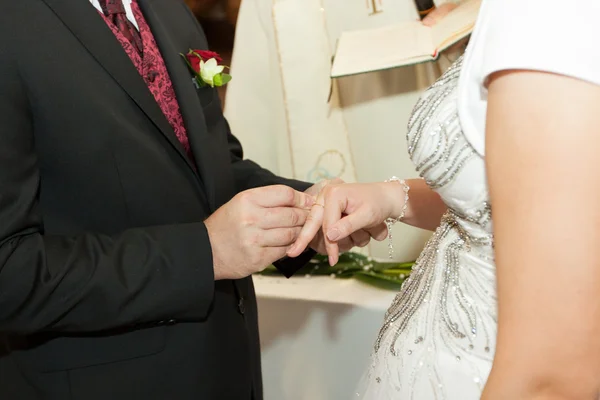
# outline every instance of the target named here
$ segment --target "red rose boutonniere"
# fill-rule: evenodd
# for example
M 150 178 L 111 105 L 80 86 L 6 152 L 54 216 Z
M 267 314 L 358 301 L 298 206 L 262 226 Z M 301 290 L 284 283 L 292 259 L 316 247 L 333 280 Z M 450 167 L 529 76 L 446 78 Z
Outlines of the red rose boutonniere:
M 223 72 L 225 68 L 230 68 L 220 64 L 222 60 L 218 53 L 206 50 L 194 50 L 190 49 L 187 54 L 181 54 L 189 67 L 194 74 L 194 82 L 199 87 L 207 86 L 214 87 L 224 86 L 226 84 L 232 79 L 231 75 Z

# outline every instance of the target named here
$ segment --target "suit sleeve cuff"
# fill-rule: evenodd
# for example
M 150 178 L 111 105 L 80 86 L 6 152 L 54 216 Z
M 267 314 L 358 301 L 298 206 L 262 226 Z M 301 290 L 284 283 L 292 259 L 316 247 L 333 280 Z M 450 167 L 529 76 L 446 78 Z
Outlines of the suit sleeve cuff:
M 286 257 L 275 262 L 273 264 L 283 275 L 289 278 L 299 271 L 302 268 L 307 265 L 312 258 L 317 254 L 313 249 L 308 249 L 295 258 Z

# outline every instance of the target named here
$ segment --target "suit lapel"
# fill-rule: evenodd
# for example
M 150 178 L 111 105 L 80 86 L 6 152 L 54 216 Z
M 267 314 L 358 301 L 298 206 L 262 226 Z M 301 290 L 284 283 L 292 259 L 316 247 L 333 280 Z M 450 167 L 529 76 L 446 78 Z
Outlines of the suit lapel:
M 205 187 L 211 209 L 215 210 L 222 202 L 218 195 L 228 191 L 222 187 L 232 183 L 215 173 L 223 159 L 229 160 L 227 152 L 215 142 L 215 138 L 209 134 L 202 106 L 192 80 L 192 74 L 180 54 L 188 51 L 191 46 L 174 37 L 172 29 L 164 25 L 163 20 L 153 5 L 152 0 L 137 0 L 147 22 L 150 26 L 167 68 L 173 85 L 191 145 L 200 174 Z M 176 2 L 171 2 L 170 7 L 181 6 Z M 220 174 L 226 174 L 224 169 Z
M 230 199 L 231 190 L 234 186 L 230 172 L 230 156 L 226 146 L 218 143 L 216 135 L 209 132 L 204 115 L 204 111 L 195 88 L 192 82 L 192 75 L 179 53 L 186 53 L 190 48 L 202 49 L 202 47 L 184 43 L 174 37 L 173 31 L 163 24 L 164 19 L 159 16 L 164 10 L 156 11 L 151 0 L 138 0 L 139 5 L 160 49 L 172 82 L 196 161 L 207 194 L 210 210 L 215 210 Z M 239 301 L 243 303 L 243 297 L 247 291 L 244 281 L 232 281 Z M 179 6 L 178 2 L 173 2 L 168 6 L 173 7 Z
M 142 78 L 116 38 L 99 15 L 97 11 L 88 0 L 67 1 L 63 0 L 44 0 L 55 13 L 82 44 L 133 100 L 150 119 L 191 168 L 194 169 L 192 164 L 175 135 L 173 130 Z

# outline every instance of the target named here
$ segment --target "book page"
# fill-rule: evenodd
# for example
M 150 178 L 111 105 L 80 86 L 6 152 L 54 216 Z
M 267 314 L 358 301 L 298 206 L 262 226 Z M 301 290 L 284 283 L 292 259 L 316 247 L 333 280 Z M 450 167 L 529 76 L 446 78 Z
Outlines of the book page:
M 432 28 L 433 43 L 439 51 L 471 33 L 477 18 L 481 2 L 481 0 L 466 0 L 460 5 L 443 18 L 435 25 Z
M 424 26 L 420 21 L 409 21 L 404 23 L 373 29 L 343 32 L 340 38 L 334 60 L 331 76 L 337 77 L 381 70 L 423 61 L 432 57 L 435 52 L 435 46 L 433 45 L 431 28 Z

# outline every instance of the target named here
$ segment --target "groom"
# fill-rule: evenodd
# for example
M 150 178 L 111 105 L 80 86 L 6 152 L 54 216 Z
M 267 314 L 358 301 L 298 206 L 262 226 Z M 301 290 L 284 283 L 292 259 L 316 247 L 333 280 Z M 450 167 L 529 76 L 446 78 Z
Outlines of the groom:
M 262 399 L 256 301 L 249 275 L 282 258 L 304 222 L 312 197 L 291 188 L 316 194 L 319 188 L 278 177 L 242 157 L 242 150 L 222 114 L 216 91 L 209 87 L 197 88 L 181 55 L 191 49 L 207 50 L 207 43 L 200 26 L 181 0 L 5 0 L 0 15 L 0 398 L 13 400 L 256 399 Z M 284 259 L 278 264 L 289 276 L 312 256 L 306 253 L 297 259 Z M 317 251 L 322 247 L 322 238 L 312 244 Z M 369 240 L 365 232 L 356 242 Z

